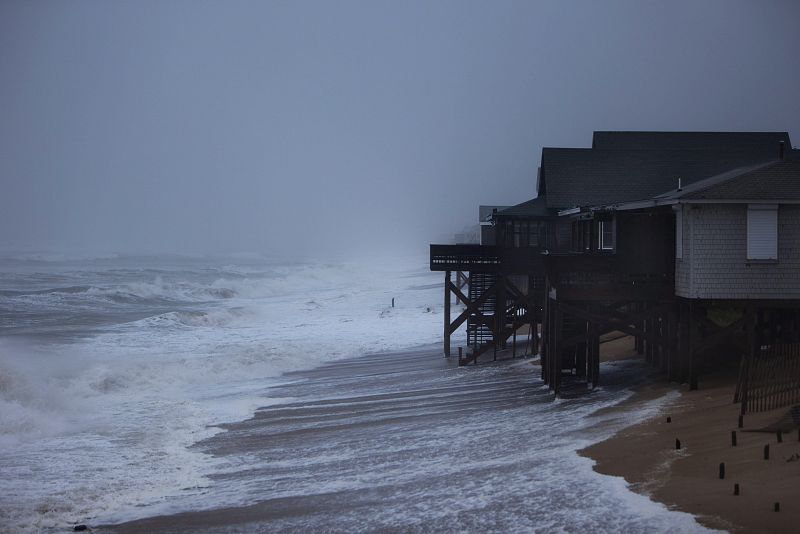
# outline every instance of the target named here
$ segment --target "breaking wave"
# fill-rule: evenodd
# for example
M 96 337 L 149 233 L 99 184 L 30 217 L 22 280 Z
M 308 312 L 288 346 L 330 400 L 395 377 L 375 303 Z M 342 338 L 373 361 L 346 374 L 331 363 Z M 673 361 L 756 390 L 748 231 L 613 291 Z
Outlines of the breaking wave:
M 192 494 L 201 500 L 215 461 L 190 447 L 194 442 L 220 431 L 219 424 L 247 418 L 258 406 L 270 403 L 268 387 L 288 371 L 310 368 L 333 359 L 424 344 L 438 340 L 441 308 L 439 278 L 422 262 L 404 269 L 377 269 L 360 266 L 323 264 L 189 263 L 140 266 L 114 258 L 102 264 L 31 264 L 19 270 L 4 264 L 0 276 L 0 520 L 19 529 L 57 528 L 78 520 L 95 522 L 147 514 L 172 496 Z M 409 290 L 409 285 L 431 288 Z M 8 503 L 3 495 L 16 496 Z

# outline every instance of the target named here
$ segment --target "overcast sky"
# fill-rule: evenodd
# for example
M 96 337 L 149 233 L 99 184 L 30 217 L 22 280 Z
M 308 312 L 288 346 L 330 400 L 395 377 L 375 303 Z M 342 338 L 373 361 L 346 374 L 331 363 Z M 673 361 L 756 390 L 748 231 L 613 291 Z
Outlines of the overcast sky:
M 477 204 L 514 204 L 533 197 L 541 146 L 589 146 L 592 130 L 788 130 L 795 145 L 800 144 L 800 1 L 480 1 L 171 1 L 0 1 L 0 250 L 46 250 L 66 252 L 242 252 L 325 255 L 337 250 L 419 250 L 477 218 Z

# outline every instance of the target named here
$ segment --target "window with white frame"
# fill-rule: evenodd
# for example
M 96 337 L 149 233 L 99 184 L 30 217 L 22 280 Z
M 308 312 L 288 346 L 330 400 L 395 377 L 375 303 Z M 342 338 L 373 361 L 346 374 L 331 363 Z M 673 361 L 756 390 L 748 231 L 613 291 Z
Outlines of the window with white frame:
M 613 251 L 615 247 L 615 235 L 614 220 L 603 220 L 598 222 L 598 249 L 605 251 Z
M 747 260 L 778 260 L 778 206 L 770 204 L 749 204 L 747 210 Z

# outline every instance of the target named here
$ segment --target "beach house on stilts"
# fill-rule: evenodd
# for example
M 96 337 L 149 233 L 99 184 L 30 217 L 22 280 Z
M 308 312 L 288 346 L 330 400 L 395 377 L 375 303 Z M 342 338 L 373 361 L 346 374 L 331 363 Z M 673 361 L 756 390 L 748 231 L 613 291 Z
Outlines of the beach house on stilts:
M 694 388 L 703 369 L 720 358 L 740 357 L 741 369 L 737 398 L 747 410 L 789 398 L 800 384 L 774 385 L 777 375 L 793 381 L 797 338 L 800 331 L 800 279 L 793 259 L 800 241 L 800 225 L 793 223 L 795 206 L 800 214 L 800 192 L 797 159 L 786 133 L 656 132 L 595 132 L 591 149 L 543 149 L 536 199 L 496 213 L 497 245 L 471 251 L 484 259 L 492 283 L 460 295 L 467 308 L 453 323 L 445 316 L 445 340 L 464 320 L 486 325 L 483 337 L 469 337 L 474 361 L 487 348 L 500 346 L 523 320 L 541 332 L 542 377 L 557 394 L 564 384 L 599 383 L 599 336 L 616 330 L 635 336 L 637 350 L 674 380 L 685 380 Z M 481 309 L 487 291 L 505 305 Z M 435 267 L 436 245 L 432 245 L 431 268 Z M 450 250 L 453 259 L 463 251 Z M 460 265 L 474 278 L 468 265 Z

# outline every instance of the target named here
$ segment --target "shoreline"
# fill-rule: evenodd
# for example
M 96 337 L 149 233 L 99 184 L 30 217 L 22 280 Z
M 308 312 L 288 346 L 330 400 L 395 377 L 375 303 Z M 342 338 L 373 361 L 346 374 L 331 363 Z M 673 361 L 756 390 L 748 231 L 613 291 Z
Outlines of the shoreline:
M 782 443 L 777 443 L 777 433 L 753 431 L 776 424 L 791 407 L 745 415 L 743 429 L 738 428 L 739 405 L 732 402 L 737 377 L 728 374 L 710 377 L 695 391 L 687 391 L 684 386 L 657 381 L 638 390 L 631 399 L 612 409 L 621 410 L 628 404 L 639 404 L 655 396 L 678 390 L 680 396 L 664 406 L 663 414 L 623 429 L 610 438 L 580 450 L 577 454 L 594 460 L 594 470 L 600 474 L 624 478 L 630 490 L 676 510 L 692 514 L 700 524 L 710 528 L 738 532 L 796 532 L 800 516 L 800 460 L 800 437 L 796 429 L 784 433 Z M 763 460 L 763 447 L 769 443 L 771 459 Z M 720 479 L 720 462 L 725 463 L 725 479 Z M 732 445 L 731 431 L 736 431 L 737 446 Z M 734 496 L 734 484 L 740 484 L 740 495 Z M 774 502 L 780 502 L 780 512 L 774 512 Z M 681 449 L 676 451 L 676 439 L 681 441 Z
M 739 406 L 732 403 L 735 375 L 709 377 L 697 391 L 685 391 L 682 386 L 668 383 L 653 372 L 634 389 L 634 394 L 617 404 L 599 409 L 596 414 L 620 414 L 670 394 L 662 406 L 660 415 L 621 429 L 611 436 L 572 453 L 593 460 L 592 470 L 599 475 L 624 478 L 627 490 L 664 506 L 669 510 L 689 513 L 700 526 L 734 532 L 794 532 L 799 518 L 800 461 L 787 460 L 795 455 L 800 460 L 800 443 L 797 431 L 784 434 L 783 443 L 778 444 L 775 434 L 748 432 L 775 423 L 789 408 L 745 416 L 745 429 L 736 429 Z M 350 501 L 352 495 L 343 492 L 296 498 L 277 498 L 248 505 L 189 511 L 172 515 L 145 518 L 125 523 L 94 527 L 107 532 L 131 532 L 151 528 L 161 531 L 182 531 L 217 528 L 241 528 L 247 525 L 290 524 L 306 515 L 310 506 L 317 513 L 336 513 L 328 499 Z M 604 361 L 619 361 L 637 357 L 627 338 L 611 340 L 603 346 Z M 338 376 L 347 377 L 353 370 L 369 372 L 369 360 L 356 359 L 344 362 Z M 252 420 L 231 425 L 232 429 L 274 424 L 258 412 Z M 332 367 L 303 372 L 308 377 L 331 379 Z M 224 436 L 216 439 L 222 447 L 218 451 L 242 446 L 241 438 L 228 441 Z M 726 479 L 719 480 L 719 462 L 726 463 Z M 762 458 L 763 444 L 770 445 L 770 461 Z M 731 447 L 731 430 L 737 430 L 737 447 Z M 733 496 L 733 483 L 740 483 L 741 495 Z M 781 512 L 773 512 L 773 503 L 781 502 Z M 245 446 L 257 449 L 262 446 L 246 441 Z M 681 439 L 681 450 L 675 450 L 675 439 Z M 455 387 L 462 389 L 468 387 L 459 379 Z
M 573 403 L 586 416 L 599 409 L 611 411 L 617 406 L 637 407 L 627 401 L 613 400 L 634 380 L 639 384 L 653 382 L 641 366 L 612 365 L 604 387 L 594 394 L 557 403 L 523 360 L 461 369 L 432 351 L 356 358 L 300 373 L 309 380 L 280 387 L 294 402 L 257 411 L 253 418 L 228 426 L 228 431 L 202 444 L 207 453 L 233 458 L 245 454 L 244 475 L 256 468 L 265 484 L 257 491 L 257 500 L 134 520 L 126 523 L 93 525 L 95 531 L 116 532 L 166 531 L 179 532 L 223 530 L 235 532 L 261 528 L 297 532 L 314 528 L 395 529 L 472 530 L 479 524 L 484 532 L 528 531 L 521 525 L 540 526 L 563 520 L 565 527 L 592 524 L 597 532 L 628 525 L 633 531 L 668 531 L 674 525 L 691 532 L 697 524 L 690 514 L 676 515 L 640 496 L 593 472 L 591 463 L 579 457 L 573 444 L 576 434 L 592 428 L 589 418 L 581 417 L 573 427 L 565 424 Z M 623 357 L 628 345 L 624 340 L 608 344 L 615 356 Z M 550 494 L 562 495 L 554 516 L 548 515 Z M 562 510 L 585 509 L 583 517 L 562 515 Z M 601 418 L 618 428 L 625 422 L 616 416 Z M 365 477 L 376 478 L 367 484 L 342 484 Z M 502 442 L 505 447 L 485 448 L 482 444 Z M 561 432 L 543 433 L 543 428 L 562 428 Z M 224 485 L 230 473 L 214 478 Z

